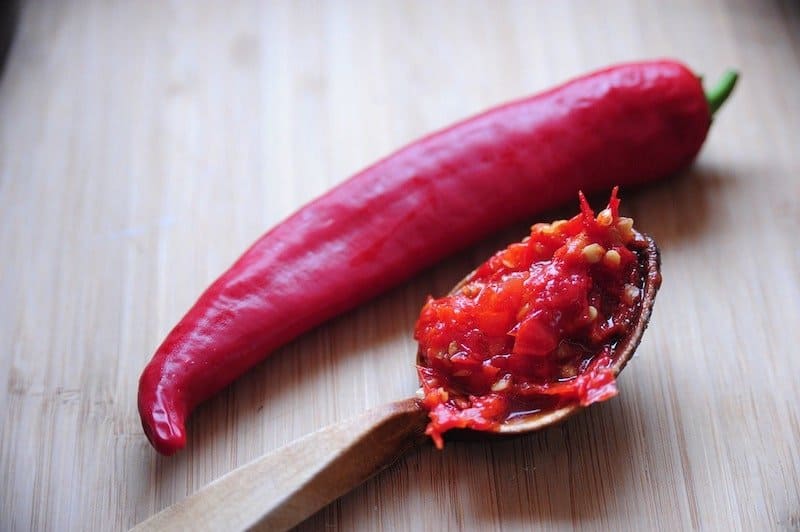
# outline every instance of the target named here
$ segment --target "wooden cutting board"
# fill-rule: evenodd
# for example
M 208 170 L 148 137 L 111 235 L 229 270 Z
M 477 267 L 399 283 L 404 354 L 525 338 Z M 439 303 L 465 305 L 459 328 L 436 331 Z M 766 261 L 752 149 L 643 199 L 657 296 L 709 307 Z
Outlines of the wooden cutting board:
M 620 396 L 550 431 L 505 442 L 453 442 L 442 452 L 424 447 L 302 524 L 302 530 L 565 529 L 783 529 L 800 527 L 800 355 L 800 256 L 795 236 L 800 216 L 800 5 L 790 1 L 426 2 L 88 1 L 31 1 L 23 4 L 0 90 L 0 530 L 118 530 L 130 527 L 240 465 L 327 424 L 414 392 L 412 325 L 426 294 L 441 294 L 488 253 L 525 233 L 524 225 L 495 236 L 291 343 L 203 407 L 192 417 L 189 448 L 171 459 L 157 456 L 142 434 L 135 406 L 137 376 L 158 344 L 202 290 L 263 231 L 355 171 L 426 132 L 505 100 L 521 97 L 596 67 L 623 60 L 664 56 L 680 57 L 711 82 L 731 65 L 743 71 L 742 83 L 716 120 L 697 165 L 671 181 L 623 194 L 623 210 L 661 243 L 665 282 L 640 354 L 620 380 Z

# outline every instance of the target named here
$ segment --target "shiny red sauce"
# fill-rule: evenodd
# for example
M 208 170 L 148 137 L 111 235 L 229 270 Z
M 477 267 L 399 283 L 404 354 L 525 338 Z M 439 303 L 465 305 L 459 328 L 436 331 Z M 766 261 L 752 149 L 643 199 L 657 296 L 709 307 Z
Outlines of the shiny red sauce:
M 427 431 L 439 448 L 443 446 L 442 433 L 454 428 L 490 430 L 517 415 L 578 403 L 583 406 L 608 399 L 617 393 L 612 363 L 614 346 L 633 324 L 639 308 L 643 277 L 634 248 L 637 237 L 630 218 L 621 217 L 615 188 L 607 208 L 595 215 L 581 194 L 581 213 L 570 219 L 532 226 L 530 237 L 495 254 L 465 279 L 449 296 L 427 300 L 414 330 L 419 346 L 419 375 L 424 392 L 423 404 L 429 411 L 430 420 Z

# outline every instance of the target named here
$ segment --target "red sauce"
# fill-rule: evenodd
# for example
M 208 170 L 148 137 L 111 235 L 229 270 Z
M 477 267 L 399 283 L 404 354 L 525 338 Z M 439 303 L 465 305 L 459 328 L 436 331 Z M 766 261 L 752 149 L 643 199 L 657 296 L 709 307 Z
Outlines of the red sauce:
M 620 218 L 615 188 L 607 208 L 595 216 L 582 194 L 581 213 L 569 220 L 533 225 L 530 237 L 499 252 L 474 271 L 452 294 L 438 299 L 429 298 L 421 312 L 414 334 L 419 343 L 419 374 L 424 394 L 423 405 L 429 410 L 430 422 L 426 431 L 441 449 L 443 432 L 455 428 L 491 430 L 515 415 L 577 403 L 583 406 L 608 399 L 617 393 L 612 363 L 614 345 L 630 328 L 639 306 L 643 280 L 636 254 L 630 247 L 636 239 L 631 218 Z

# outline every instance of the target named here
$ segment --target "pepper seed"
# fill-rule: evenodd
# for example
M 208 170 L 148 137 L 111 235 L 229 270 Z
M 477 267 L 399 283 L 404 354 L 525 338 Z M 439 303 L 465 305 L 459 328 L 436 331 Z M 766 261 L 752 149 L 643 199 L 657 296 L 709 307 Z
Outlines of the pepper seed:
M 606 250 L 600 244 L 595 243 L 587 245 L 583 248 L 582 253 L 585 259 L 591 264 L 597 263 L 602 259 L 606 252 Z
M 614 268 L 618 267 L 620 263 L 621 259 L 620 253 L 613 249 L 606 252 L 603 260 L 605 265 Z
M 606 227 L 610 226 L 613 220 L 613 216 L 610 209 L 603 209 L 597 216 L 597 221 L 599 225 Z
M 563 220 L 559 220 L 555 221 L 551 224 L 551 228 L 554 233 L 557 234 L 562 233 L 565 228 L 568 222 L 567 221 L 562 219 Z
M 633 239 L 633 219 L 625 217 L 620 217 L 617 222 L 616 226 L 624 242 L 628 242 Z

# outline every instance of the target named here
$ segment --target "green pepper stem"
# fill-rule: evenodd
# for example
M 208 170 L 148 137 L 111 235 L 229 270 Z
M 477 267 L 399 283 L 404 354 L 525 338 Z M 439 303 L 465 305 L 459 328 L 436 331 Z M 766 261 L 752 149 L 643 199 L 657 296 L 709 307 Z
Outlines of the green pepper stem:
M 712 117 L 723 104 L 731 94 L 735 86 L 739 76 L 738 72 L 734 70 L 727 70 L 717 84 L 705 93 L 709 106 Z

